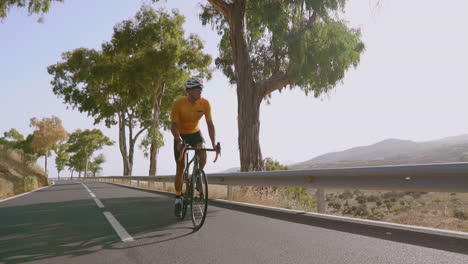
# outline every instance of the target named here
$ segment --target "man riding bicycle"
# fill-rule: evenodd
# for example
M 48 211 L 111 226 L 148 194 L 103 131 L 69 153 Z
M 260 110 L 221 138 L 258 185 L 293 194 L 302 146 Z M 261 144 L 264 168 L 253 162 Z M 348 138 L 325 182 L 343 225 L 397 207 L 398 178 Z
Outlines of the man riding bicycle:
M 204 148 L 204 139 L 198 126 L 200 118 L 204 115 L 205 117 L 212 146 L 215 148 L 215 128 L 212 120 L 210 102 L 206 99 L 201 97 L 203 86 L 202 82 L 199 78 L 192 77 L 185 82 L 185 87 L 187 95 L 176 100 L 173 105 L 171 115 L 172 124 L 171 131 L 174 137 L 174 154 L 177 166 L 176 172 L 175 185 L 176 196 L 175 201 L 175 207 L 174 212 L 176 216 L 179 216 L 182 208 L 182 198 L 183 174 L 185 167 L 184 159 L 178 161 L 180 153 L 183 149 L 185 144 L 195 147 Z M 206 151 L 196 151 L 200 161 L 200 168 L 203 169 L 206 163 Z

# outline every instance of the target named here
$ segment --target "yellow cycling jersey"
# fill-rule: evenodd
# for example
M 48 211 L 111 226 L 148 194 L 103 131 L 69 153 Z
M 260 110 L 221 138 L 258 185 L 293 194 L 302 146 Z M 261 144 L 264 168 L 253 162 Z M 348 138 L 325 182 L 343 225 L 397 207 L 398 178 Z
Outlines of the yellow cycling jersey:
M 172 107 L 171 118 L 173 122 L 177 123 L 180 134 L 191 134 L 196 132 L 200 130 L 198 125 L 201 118 L 204 114 L 207 121 L 212 120 L 210 103 L 207 99 L 201 98 L 193 103 L 189 101 L 188 97 L 181 97 L 175 101 Z

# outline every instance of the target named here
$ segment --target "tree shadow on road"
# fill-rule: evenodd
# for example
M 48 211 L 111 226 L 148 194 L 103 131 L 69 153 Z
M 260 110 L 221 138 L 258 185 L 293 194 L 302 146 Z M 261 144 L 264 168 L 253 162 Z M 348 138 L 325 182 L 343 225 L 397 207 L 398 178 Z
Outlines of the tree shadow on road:
M 63 256 L 74 257 L 96 253 L 101 250 L 113 248 L 123 244 L 103 214 L 103 210 L 98 207 L 92 199 L 52 203 L 40 203 L 7 207 L 0 207 L 0 263 L 12 264 L 43 260 Z M 111 212 L 132 236 L 144 235 L 158 237 L 164 241 L 172 240 L 189 235 L 194 232 L 192 228 L 186 227 L 171 214 L 173 204 L 166 197 L 152 197 L 111 198 L 101 200 L 106 206 L 105 210 Z M 190 226 L 186 222 L 185 226 Z

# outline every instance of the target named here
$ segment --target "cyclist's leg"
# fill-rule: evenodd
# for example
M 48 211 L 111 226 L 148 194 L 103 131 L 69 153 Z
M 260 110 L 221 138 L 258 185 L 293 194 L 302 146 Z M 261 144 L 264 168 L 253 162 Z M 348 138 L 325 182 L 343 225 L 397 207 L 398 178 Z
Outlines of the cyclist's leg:
M 180 161 L 178 160 L 180 153 L 177 149 L 177 143 L 174 139 L 174 156 L 176 163 L 176 172 L 175 183 L 174 181 L 175 187 L 176 195 L 180 196 L 182 192 L 183 180 L 183 175 L 185 167 L 185 159 L 183 159 Z
M 185 165 L 184 160 L 180 161 L 178 159 L 180 153 L 177 149 L 177 142 L 174 141 L 174 155 L 176 163 L 176 171 L 175 184 L 174 182 L 176 192 L 174 209 L 174 213 L 176 217 L 181 217 L 181 212 L 183 205 L 183 201 L 181 195 L 182 195 L 183 175 Z
M 199 158 L 200 162 L 199 167 L 203 170 L 206 164 L 206 162 L 207 156 L 206 151 L 197 151 L 197 154 Z M 196 144 L 196 147 L 202 148 L 204 147 L 204 143 L 202 142 L 200 142 Z
M 176 167 L 177 165 L 176 172 L 175 183 L 175 187 L 176 195 L 180 195 L 182 194 L 183 180 L 183 174 L 185 167 L 185 160 L 181 160 L 183 161 L 177 161 Z

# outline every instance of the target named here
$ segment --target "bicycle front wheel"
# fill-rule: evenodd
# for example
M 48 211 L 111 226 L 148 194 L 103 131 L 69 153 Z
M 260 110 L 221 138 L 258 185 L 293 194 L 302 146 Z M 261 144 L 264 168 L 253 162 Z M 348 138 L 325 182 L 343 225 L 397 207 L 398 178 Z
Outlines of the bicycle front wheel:
M 207 212 L 208 202 L 208 184 L 206 175 L 203 169 L 198 169 L 193 173 L 192 178 L 192 185 L 191 183 L 192 189 L 191 210 L 192 220 L 195 229 L 199 229 L 203 224 L 205 220 Z

